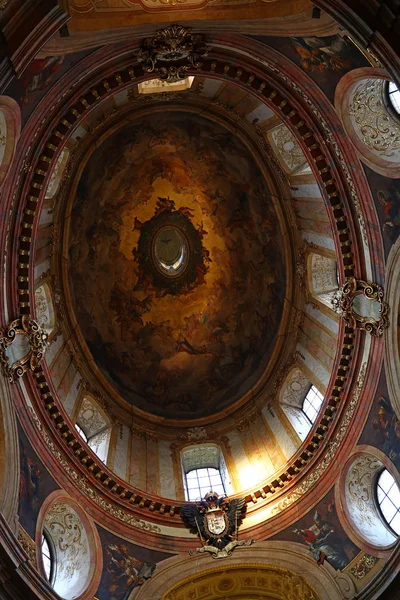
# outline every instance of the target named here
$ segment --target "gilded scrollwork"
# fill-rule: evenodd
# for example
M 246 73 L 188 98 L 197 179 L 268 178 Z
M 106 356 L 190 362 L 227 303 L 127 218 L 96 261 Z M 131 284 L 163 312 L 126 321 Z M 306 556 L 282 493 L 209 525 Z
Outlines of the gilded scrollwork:
M 381 336 L 384 330 L 389 324 L 388 313 L 389 315 L 389 306 L 384 300 L 384 292 L 382 287 L 377 284 L 363 281 L 353 277 L 348 279 L 345 283 L 334 295 L 332 302 L 335 312 L 342 316 L 348 325 L 366 331 L 372 335 L 377 336 Z
M 74 576 L 75 572 L 79 572 L 83 563 L 89 555 L 89 547 L 88 540 L 83 525 L 75 511 L 71 509 L 68 505 L 62 502 L 55 502 L 50 508 L 45 517 L 44 524 L 54 544 L 57 557 L 57 579 L 61 576 L 66 580 L 70 579 Z
M 364 578 L 375 566 L 379 559 L 366 553 L 362 553 L 362 555 L 350 569 L 350 573 L 356 578 L 354 579 L 360 580 Z
M 373 526 L 374 522 L 373 514 L 371 516 L 370 506 L 373 502 L 372 497 L 374 486 L 373 484 L 376 473 L 381 467 L 381 462 L 373 456 L 365 455 L 358 458 L 354 463 L 348 474 L 347 481 L 347 492 L 358 509 L 360 517 L 366 524 Z
M 366 147 L 384 157 L 393 157 L 400 149 L 400 126 L 391 115 L 386 107 L 384 97 L 384 89 L 385 81 L 381 79 L 368 79 L 362 81 L 356 88 L 349 104 L 349 113 L 354 119 L 355 123 L 358 128 Z
M 36 565 L 36 547 L 34 541 L 20 524 L 18 526 L 18 541 L 27 555 L 30 562 L 34 565 Z
M 48 344 L 48 335 L 35 320 L 31 319 L 29 315 L 23 315 L 22 317 L 15 320 L 10 323 L 5 330 L 0 330 L 0 361 L 3 374 L 12 382 L 23 376 L 25 372 L 29 370 L 33 371 L 39 366 L 41 362 Z
M 138 54 L 138 60 L 142 65 L 143 71 L 149 74 L 153 74 L 160 79 L 171 83 L 186 79 L 189 70 L 200 69 L 201 65 L 201 58 L 207 55 L 207 49 L 202 35 L 196 34 L 192 34 L 191 29 L 176 24 L 170 25 L 170 27 L 157 31 L 155 36 L 144 39 Z M 166 0 L 169 4 L 172 0 Z

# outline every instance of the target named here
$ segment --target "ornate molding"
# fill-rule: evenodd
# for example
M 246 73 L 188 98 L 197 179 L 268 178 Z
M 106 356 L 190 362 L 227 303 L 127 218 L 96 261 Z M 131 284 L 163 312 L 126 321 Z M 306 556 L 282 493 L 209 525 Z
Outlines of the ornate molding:
M 385 81 L 381 79 L 365 79 L 356 87 L 349 104 L 349 113 L 353 118 L 363 142 L 368 149 L 381 156 L 386 157 L 393 157 L 400 149 L 400 126 L 390 114 L 386 106 L 384 98 L 384 89 Z
M 349 570 L 350 574 L 357 580 L 361 580 L 366 577 L 367 574 L 372 570 L 379 560 L 380 559 L 371 555 L 363 552 L 361 556 L 357 561 Z
M 18 541 L 23 549 L 27 553 L 28 559 L 35 568 L 36 566 L 36 548 L 34 540 L 30 537 L 23 527 L 19 523 L 18 528 Z
M 384 329 L 389 326 L 389 306 L 384 300 L 384 290 L 380 285 L 368 282 L 351 277 L 346 282 L 335 294 L 332 300 L 332 304 L 335 311 L 344 318 L 345 322 L 350 326 L 356 328 L 366 331 L 372 335 L 379 337 L 383 334 Z
M 35 320 L 31 319 L 29 315 L 24 315 L 8 324 L 6 329 L 0 331 L 0 362 L 3 374 L 7 377 L 11 383 L 23 376 L 25 372 L 29 370 L 33 371 L 39 366 L 41 362 L 48 344 L 48 335 Z M 21 341 L 21 347 L 15 350 L 23 356 L 13 356 L 12 351 L 12 347 L 18 338 L 17 336 L 22 336 L 26 339 Z
M 154 74 L 157 78 L 172 83 L 179 81 L 187 77 L 187 72 L 192 69 L 200 69 L 202 65 L 201 58 L 207 55 L 207 49 L 202 35 L 191 33 L 191 28 L 187 28 L 174 23 L 170 27 L 157 31 L 155 36 L 147 38 L 143 41 L 137 57 L 142 66 L 144 72 L 150 74 Z

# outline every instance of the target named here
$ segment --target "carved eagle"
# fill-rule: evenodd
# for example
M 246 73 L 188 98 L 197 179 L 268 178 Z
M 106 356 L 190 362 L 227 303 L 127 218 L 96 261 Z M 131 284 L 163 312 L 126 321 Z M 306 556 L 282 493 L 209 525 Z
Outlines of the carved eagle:
M 231 500 L 226 497 L 220 497 L 214 492 L 209 492 L 200 503 L 183 505 L 180 510 L 182 519 L 191 532 L 199 535 L 201 540 L 207 544 L 221 550 L 231 542 L 237 533 L 238 528 L 242 522 L 246 507 L 245 498 Z

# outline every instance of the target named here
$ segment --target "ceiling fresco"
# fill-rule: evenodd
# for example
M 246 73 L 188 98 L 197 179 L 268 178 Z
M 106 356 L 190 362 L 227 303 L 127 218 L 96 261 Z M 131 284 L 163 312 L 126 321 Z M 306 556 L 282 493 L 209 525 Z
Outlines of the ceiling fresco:
M 336 87 L 343 75 L 352 70 L 357 68 L 371 66 L 364 56 L 348 37 L 343 37 L 339 35 L 331 35 L 323 37 L 277 37 L 253 36 L 259 41 L 279 51 L 306 72 L 324 92 L 329 99 L 333 102 Z
M 246 146 L 226 129 L 199 116 L 170 111 L 128 124 L 108 138 L 92 155 L 83 172 L 73 204 L 69 242 L 69 282 L 76 317 L 88 347 L 103 374 L 125 400 L 150 413 L 171 418 L 192 418 L 209 415 L 229 405 L 250 389 L 264 371 L 272 354 L 282 314 L 285 292 L 285 265 L 283 243 L 275 210 L 264 178 Z

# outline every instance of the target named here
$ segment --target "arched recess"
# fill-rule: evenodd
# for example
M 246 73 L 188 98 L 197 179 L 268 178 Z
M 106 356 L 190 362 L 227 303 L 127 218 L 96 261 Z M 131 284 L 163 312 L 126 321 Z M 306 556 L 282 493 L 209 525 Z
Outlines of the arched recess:
M 19 137 L 21 129 L 21 113 L 18 103 L 13 99 L 7 96 L 0 96 L 0 185 L 2 184 L 8 172 L 12 162 Z
M 62 490 L 57 490 L 50 494 L 42 506 L 37 519 L 35 539 L 36 547 L 37 567 L 42 577 L 46 577 L 41 554 L 42 536 L 44 529 L 53 547 L 53 559 L 55 563 L 55 577 L 51 585 L 58 595 L 66 600 L 79 600 L 93 597 L 100 582 L 103 566 L 101 541 L 95 525 L 78 503 Z
M 51 340 L 55 330 L 56 322 L 54 306 L 51 287 L 48 277 L 44 280 L 40 279 L 36 285 L 35 292 L 35 312 L 37 321 L 46 332 L 49 337 L 49 343 Z
M 46 191 L 45 198 L 49 200 L 54 198 L 58 192 L 61 181 L 70 156 L 70 152 L 68 148 L 64 148 L 59 155 L 52 172 L 48 183 Z
M 354 543 L 365 552 L 374 556 L 385 558 L 389 557 L 399 538 L 387 524 L 379 508 L 376 491 L 377 482 L 380 474 L 386 468 L 393 477 L 399 486 L 400 482 L 400 475 L 395 466 L 385 454 L 373 446 L 363 445 L 354 448 L 342 470 L 335 486 L 335 502 L 340 520 L 347 534 Z
M 158 563 L 156 574 L 140 588 L 134 588 L 127 600 L 171 600 L 180 596 L 179 590 L 191 582 L 195 584 L 205 578 L 213 578 L 216 572 L 215 584 L 218 595 L 205 595 L 204 600 L 210 600 L 216 597 L 223 599 L 234 597 L 231 580 L 236 580 L 236 591 L 240 590 L 239 577 L 246 578 L 250 575 L 258 586 L 257 598 L 281 600 L 290 598 L 320 600 L 342 600 L 354 597 L 355 589 L 350 577 L 333 569 L 329 564 L 318 565 L 308 550 L 303 545 L 292 542 L 274 541 L 256 542 L 256 545 L 237 549 L 229 558 L 224 558 L 223 565 L 219 566 L 210 556 L 204 554 L 196 558 L 185 555 L 177 556 Z M 294 595 L 285 594 L 284 588 L 280 590 L 269 585 L 271 573 L 275 575 L 274 579 L 294 587 Z M 249 593 L 249 589 L 241 591 L 241 597 Z M 266 595 L 260 597 L 260 592 Z
M 0 512 L 9 525 L 13 532 L 17 534 L 18 522 L 18 515 L 17 517 L 19 495 L 20 473 L 19 445 L 18 438 L 17 423 L 11 395 L 10 387 L 8 382 L 4 376 L 0 375 Z
M 331 301 L 335 292 L 339 287 L 338 281 L 337 262 L 333 259 L 313 251 L 308 254 L 308 284 L 311 295 L 314 298 L 332 310 L 333 310 Z
M 104 410 L 100 407 L 98 402 L 89 394 L 82 393 L 78 402 L 73 420 L 75 426 L 79 432 L 82 431 L 84 435 L 82 436 L 95 454 L 105 463 L 107 463 L 108 455 L 109 451 L 112 428 L 111 420 Z
M 289 373 L 283 384 L 279 394 L 279 402 L 283 410 L 299 438 L 299 445 L 306 437 L 312 426 L 311 422 L 307 419 L 303 409 L 303 405 L 304 399 L 311 385 L 310 381 L 299 366 L 295 366 Z
M 382 69 L 364 67 L 350 72 L 343 76 L 338 85 L 335 92 L 335 106 L 347 134 L 357 150 L 362 161 L 375 171 L 387 177 L 396 178 L 400 176 L 399 162 L 400 158 L 400 120 L 395 117 L 392 110 L 388 106 L 388 101 L 386 91 L 386 84 L 389 80 L 388 74 Z
M 389 326 L 384 331 L 385 357 L 385 369 L 390 402 L 398 418 L 400 419 L 400 317 L 400 236 L 391 249 L 388 257 L 386 269 L 386 301 L 388 302 L 391 317 L 389 321 Z
M 196 500 L 206 493 L 212 490 L 216 492 L 220 495 L 234 493 L 222 450 L 218 444 L 198 444 L 188 446 L 182 449 L 181 454 L 182 475 L 184 480 L 185 491 L 187 499 Z M 204 487 L 198 478 L 199 472 L 210 469 L 214 471 L 216 475 L 208 474 L 208 481 L 205 481 L 206 487 Z M 195 479 L 191 476 L 195 474 Z

